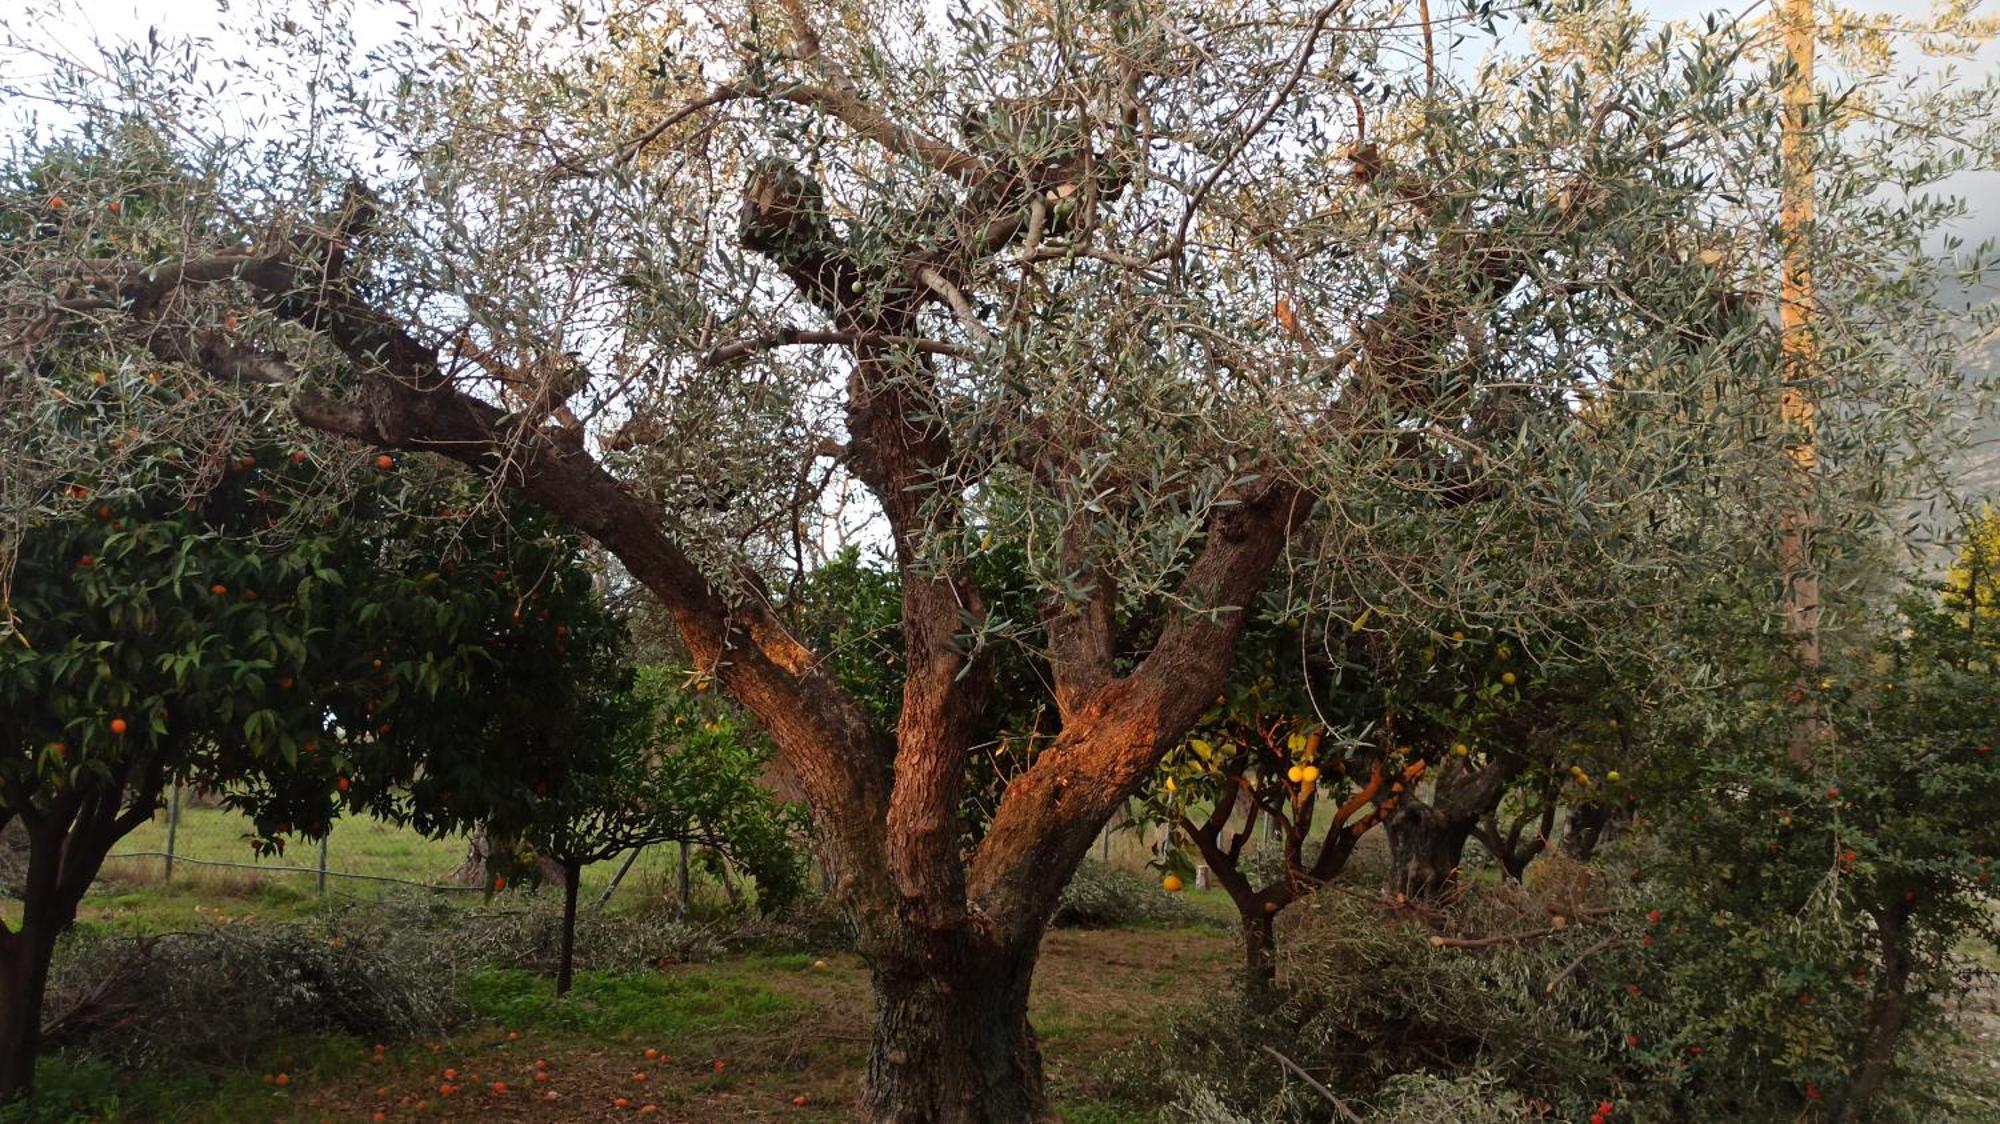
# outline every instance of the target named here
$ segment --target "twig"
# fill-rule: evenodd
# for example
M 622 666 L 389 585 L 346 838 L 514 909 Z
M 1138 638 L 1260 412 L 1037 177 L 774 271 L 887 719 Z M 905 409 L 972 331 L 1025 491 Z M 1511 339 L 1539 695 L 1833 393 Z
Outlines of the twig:
M 1260 1045 L 1261 1049 L 1277 1061 L 1287 1070 L 1300 1078 L 1323 1097 L 1343 1117 L 1354 1124 L 1364 1124 L 1361 1118 L 1357 1115 L 1340 1099 L 1333 1092 L 1286 1056 L 1268 1045 Z
M 1177 279 L 1182 269 L 1186 236 L 1194 217 L 1207 195 L 1227 170 L 1286 103 L 1302 78 L 1328 21 L 1345 0 L 1338 1 L 1319 10 L 1313 21 L 1306 40 L 1300 49 L 1291 72 L 1272 100 L 1246 130 L 1229 152 L 1211 171 L 1192 196 L 1179 222 L 1172 244 L 1171 272 Z
M 1605 938 L 1588 948 L 1550 980 L 1545 989 L 1545 995 L 1552 995 L 1559 984 L 1576 970 L 1586 958 L 1621 943 L 1620 937 L 1613 935 Z
M 1556 924 L 1549 928 L 1477 938 L 1458 938 L 1442 936 L 1432 936 L 1429 940 L 1432 948 L 1474 948 L 1489 947 L 1543 938 L 1562 932 L 1567 928 L 1567 924 Z
M 905 347 L 915 351 L 964 358 L 972 355 L 967 349 L 955 344 L 913 336 L 862 332 L 810 331 L 793 328 L 782 328 L 763 336 L 734 341 L 720 346 L 708 353 L 702 360 L 704 366 L 713 367 L 745 357 L 756 352 L 790 346 L 811 345 L 866 345 L 888 347 Z
M 916 272 L 918 279 L 945 301 L 960 321 L 983 343 L 993 343 L 993 335 L 979 320 L 964 294 L 932 266 L 925 265 L 918 268 Z

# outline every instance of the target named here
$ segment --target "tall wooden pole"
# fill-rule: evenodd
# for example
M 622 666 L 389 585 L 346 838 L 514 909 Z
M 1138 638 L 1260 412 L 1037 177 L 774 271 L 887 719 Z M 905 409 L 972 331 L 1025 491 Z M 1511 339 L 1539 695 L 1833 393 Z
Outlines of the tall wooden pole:
M 1816 408 L 1811 385 L 1818 366 L 1818 345 L 1814 333 L 1814 290 L 1810 244 L 1814 219 L 1814 108 L 1817 101 L 1813 72 L 1817 27 L 1813 0 L 1785 0 L 1782 12 L 1784 49 L 1791 69 L 1782 98 L 1780 231 L 1782 239 L 1780 313 L 1782 363 L 1781 411 L 1785 445 L 1799 502 L 1787 509 L 1782 524 L 1781 562 L 1785 587 L 1785 624 L 1795 644 L 1800 670 L 1801 705 L 1808 708 L 1795 729 L 1787 750 L 1792 762 L 1809 765 L 1820 727 L 1810 705 L 1820 662 L 1821 587 L 1812 559 L 1809 488 L 1816 465 Z

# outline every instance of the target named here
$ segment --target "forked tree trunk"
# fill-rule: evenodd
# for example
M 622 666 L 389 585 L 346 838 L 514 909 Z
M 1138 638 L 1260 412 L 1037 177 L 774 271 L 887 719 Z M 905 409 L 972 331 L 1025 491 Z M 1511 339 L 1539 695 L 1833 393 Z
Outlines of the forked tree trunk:
M 1041 1062 L 1027 1007 L 1038 941 L 1028 940 L 1023 947 L 994 948 L 990 943 L 971 939 L 933 942 L 927 955 L 872 958 L 871 979 L 877 1006 L 862 1118 L 877 1124 L 1011 1124 L 1048 1119 Z
M 1572 809 L 1565 824 L 1563 850 L 1570 857 L 1579 861 L 1590 861 L 1599 846 L 1615 833 L 1616 810 L 1607 804 L 1591 803 Z
M 557 996 L 566 995 L 572 989 L 573 977 L 576 921 L 580 882 L 580 864 L 572 862 L 562 865 L 562 876 L 564 895 L 564 904 L 558 968 L 555 989 Z

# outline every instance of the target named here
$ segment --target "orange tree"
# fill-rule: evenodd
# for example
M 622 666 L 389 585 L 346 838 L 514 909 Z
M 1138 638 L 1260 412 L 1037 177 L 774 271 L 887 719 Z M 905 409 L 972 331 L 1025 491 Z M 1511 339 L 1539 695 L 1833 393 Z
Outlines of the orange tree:
M 9 453 L 46 470 L 44 486 L 13 512 L 0 605 L 0 825 L 18 821 L 29 843 L 21 919 L 0 934 L 0 1099 L 13 1099 L 31 1085 L 49 957 L 113 844 L 153 816 L 168 783 L 214 787 L 255 817 L 255 847 L 280 850 L 291 837 L 322 835 L 336 815 L 396 793 L 430 815 L 491 780 L 479 753 L 508 743 L 488 724 L 501 678 L 528 689 L 543 669 L 564 667 L 562 631 L 537 621 L 535 605 L 560 603 L 577 563 L 566 542 L 489 514 L 465 519 L 452 505 L 476 502 L 477 486 L 416 471 L 392 458 L 287 433 L 259 414 L 252 399 L 190 420 L 185 373 L 79 348 L 46 370 L 1 375 L 19 412 L 9 415 Z
M 1559 798 L 1592 799 L 1603 784 L 1623 785 L 1601 736 L 1616 730 L 1607 676 L 1586 676 L 1576 661 L 1527 659 L 1519 638 L 1428 629 L 1409 635 L 1341 624 L 1323 635 L 1264 615 L 1245 634 L 1236 672 L 1185 745 L 1167 758 L 1148 799 L 1153 816 L 1169 821 L 1238 907 L 1252 997 L 1268 994 L 1275 967 L 1273 917 L 1303 894 L 1341 874 L 1360 839 L 1380 824 L 1389 836 L 1391 857 L 1385 890 L 1399 901 L 1430 899 L 1451 885 L 1467 842 L 1510 792 L 1528 789 L 1532 819 L 1551 814 Z M 1514 829 L 1498 851 L 1516 877 L 1535 847 Z M 1275 839 L 1277 863 L 1251 861 L 1266 850 L 1252 845 L 1260 825 Z M 1175 849 L 1164 860 L 1181 877 L 1189 856 Z
M 513 829 L 537 857 L 553 861 L 563 872 L 564 908 L 556 993 L 569 992 L 573 968 L 575 923 L 581 867 L 636 848 L 675 840 L 707 847 L 734 861 L 756 878 L 759 909 L 781 908 L 803 889 L 803 869 L 791 838 L 797 818 L 760 788 L 759 777 L 769 750 L 730 706 L 685 687 L 686 675 L 644 668 L 635 676 L 608 667 L 594 685 L 599 701 L 568 722 L 545 747 L 559 765 L 557 779 L 538 788 L 526 805 L 497 815 L 494 822 Z
M 200 47 L 140 46 L 81 68 L 38 60 L 88 144 L 166 105 L 197 184 L 171 222 L 110 209 L 126 180 L 77 167 L 17 181 L 7 204 L 49 233 L 7 249 L 1 335 L 9 362 L 32 364 L 50 331 L 87 331 L 175 354 L 218 380 L 275 382 L 305 424 L 375 446 L 457 458 L 595 538 L 665 607 L 696 666 L 757 717 L 807 800 L 876 991 L 874 1046 L 861 1113 L 874 1120 L 1026 1120 L 1047 1110 L 1027 1001 L 1040 942 L 1063 886 L 1109 817 L 1144 785 L 1222 691 L 1251 605 L 1330 584 L 1288 581 L 1285 564 L 1394 591 L 1398 616 L 1522 632 L 1574 610 L 1574 554 L 1605 572 L 1700 573 L 1714 542 L 1679 531 L 1776 489 L 1768 331 L 1749 297 L 1764 269 L 1774 110 L 1760 75 L 1740 65 L 1743 25 L 1620 33 L 1573 59 L 1560 37 L 1512 37 L 1478 70 L 1435 65 L 1430 28 L 1395 14 L 1285 1 L 976 5 L 913 35 L 903 0 L 849 0 L 836 15 L 799 1 L 727 0 L 688 21 L 677 6 L 563 5 L 515 24 L 468 5 L 362 59 L 296 23 L 275 32 L 283 66 L 231 65 L 227 95 L 211 98 Z M 1898 337 L 1864 354 L 1828 350 L 1826 397 L 1855 405 L 1822 435 L 1827 466 L 1860 474 L 1950 385 L 1942 319 L 1921 297 L 1873 185 L 1930 174 L 1830 155 L 1814 243 L 1880 297 L 1853 336 Z M 900 601 L 897 706 L 872 711 L 782 616 L 783 591 L 860 516 L 893 559 Z M 981 753 L 1001 642 L 1035 635 L 1047 672 L 1033 688 L 1058 727 L 968 839 L 965 783 Z M 991 540 L 1024 552 L 1029 621 L 1007 619 L 973 562 Z M 226 140 L 244 103 L 311 126 L 282 144 Z M 1529 549 L 1489 555 L 1481 534 L 1497 519 L 1538 529 Z M 1660 608 L 1615 590 L 1591 595 L 1634 613 Z M 1820 335 L 1844 339 L 1832 300 Z

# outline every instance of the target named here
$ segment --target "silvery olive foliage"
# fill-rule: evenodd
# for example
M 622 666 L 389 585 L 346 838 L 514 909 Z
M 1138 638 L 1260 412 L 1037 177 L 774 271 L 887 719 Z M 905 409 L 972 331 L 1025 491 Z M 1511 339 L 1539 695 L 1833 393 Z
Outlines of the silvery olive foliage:
M 1286 596 L 1339 615 L 1508 622 L 1668 595 L 1662 576 L 1699 573 L 1792 493 L 1774 401 L 1778 53 L 1761 23 L 1649 24 L 1617 5 L 1442 9 L 1425 25 L 1401 4 L 986 3 L 819 4 L 804 34 L 778 5 L 465 4 L 372 43 L 356 9 L 278 5 L 236 16 L 254 43 L 108 43 L 103 55 L 60 59 L 11 26 L 51 116 L 12 158 L 149 121 L 166 134 L 197 190 L 143 223 L 102 212 L 122 170 L 84 165 L 44 186 L 71 204 L 54 237 L 9 245 L 7 342 L 17 361 L 33 356 L 57 263 L 101 240 L 157 259 L 263 243 L 327 219 L 352 181 L 374 201 L 355 255 L 370 301 L 448 352 L 452 382 L 513 411 L 522 443 L 575 433 L 668 512 L 678 540 L 724 586 L 812 565 L 831 543 L 880 536 L 880 505 L 845 462 L 855 335 L 784 274 L 789 246 L 746 247 L 745 182 L 760 184 L 840 251 L 885 305 L 933 291 L 888 350 L 953 454 L 925 486 L 946 515 L 921 527 L 918 564 L 949 569 L 998 540 L 1018 541 L 1049 595 L 1079 603 L 1108 581 L 1129 613 L 1169 601 L 1210 516 L 1258 478 L 1295 480 L 1314 507 L 1291 547 Z M 1862 56 L 1848 88 L 1829 84 L 1817 174 L 1826 187 L 1811 249 L 1818 266 L 1822 472 L 1811 484 L 1827 536 L 1864 532 L 1864 513 L 1913 495 L 1954 418 L 1959 330 L 1924 233 L 1956 205 L 1921 191 L 1986 150 L 1944 141 L 1926 122 L 1984 120 L 1985 91 L 1897 90 Z M 244 307 L 235 328 L 338 397 L 341 368 L 283 318 Z M 241 302 L 225 287 L 182 295 L 156 315 L 209 326 Z M 1080 528 L 1088 565 L 1062 546 Z

